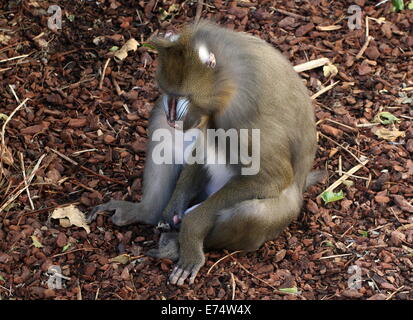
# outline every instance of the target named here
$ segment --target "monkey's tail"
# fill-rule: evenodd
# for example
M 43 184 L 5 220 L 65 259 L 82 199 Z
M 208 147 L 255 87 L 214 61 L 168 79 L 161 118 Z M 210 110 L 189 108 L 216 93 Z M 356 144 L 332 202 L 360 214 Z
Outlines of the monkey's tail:
M 316 171 L 311 171 L 308 175 L 306 179 L 305 188 L 304 188 L 305 190 L 309 187 L 315 184 L 320 182 L 322 180 L 327 176 L 327 171 L 321 170 L 314 170 Z

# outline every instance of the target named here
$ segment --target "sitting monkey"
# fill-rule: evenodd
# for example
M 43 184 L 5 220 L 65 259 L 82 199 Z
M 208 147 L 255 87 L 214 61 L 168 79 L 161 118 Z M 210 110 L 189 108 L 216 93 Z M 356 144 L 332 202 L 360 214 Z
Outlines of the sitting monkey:
M 151 250 L 149 254 L 158 257 L 170 258 L 178 261 L 169 278 L 171 283 L 181 285 L 187 278 L 191 284 L 205 261 L 204 248 L 255 251 L 266 241 L 277 237 L 299 213 L 302 203 L 302 193 L 311 180 L 310 173 L 316 151 L 316 133 L 313 109 L 306 87 L 287 59 L 265 41 L 249 35 L 228 30 L 211 23 L 203 21 L 198 24 L 187 27 L 178 35 L 170 34 L 152 39 L 151 43 L 159 53 L 159 63 L 156 75 L 157 83 L 164 94 L 158 101 L 152 112 L 149 127 L 149 144 L 144 173 L 143 197 L 140 203 L 113 200 L 96 207 L 89 216 L 89 220 L 93 220 L 99 211 L 115 211 L 111 221 L 118 226 L 139 223 L 156 225 L 160 222 L 165 222 L 177 230 L 180 217 L 179 231 L 165 233 L 161 237 L 159 249 Z M 259 170 L 254 174 L 243 174 L 247 163 L 205 164 L 156 164 L 151 155 L 158 142 L 153 140 L 154 133 L 159 129 L 174 131 L 175 120 L 182 118 L 184 133 L 197 128 L 203 132 L 209 129 L 235 129 L 238 133 L 243 129 L 260 129 Z M 235 152 L 240 152 L 241 146 L 223 151 L 227 160 Z M 185 113 L 177 106 L 180 99 L 185 101 Z M 218 149 L 222 147 L 206 142 L 208 149 Z M 250 134 L 244 143 L 254 142 Z M 197 143 L 204 138 L 197 138 Z

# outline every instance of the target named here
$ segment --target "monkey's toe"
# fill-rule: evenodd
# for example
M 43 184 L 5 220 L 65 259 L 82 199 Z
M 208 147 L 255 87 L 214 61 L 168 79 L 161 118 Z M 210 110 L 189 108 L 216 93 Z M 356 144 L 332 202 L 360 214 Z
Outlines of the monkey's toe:
M 133 223 L 137 222 L 136 216 L 130 212 L 125 212 L 124 210 L 118 209 L 115 212 L 115 213 L 111 218 L 112 223 L 120 227 L 132 224 Z
M 95 220 L 96 219 L 99 212 L 102 212 L 106 210 L 106 209 L 102 207 L 105 205 L 97 205 L 99 206 L 95 206 L 89 214 L 87 215 L 86 220 L 89 224 Z
M 200 264 L 192 264 L 188 266 L 184 267 L 176 266 L 173 270 L 169 278 L 170 283 L 175 285 L 175 284 L 179 286 L 183 285 L 185 281 L 189 276 L 189 281 L 188 279 L 189 284 L 193 284 L 196 276 L 198 273 L 203 264 L 202 263 Z

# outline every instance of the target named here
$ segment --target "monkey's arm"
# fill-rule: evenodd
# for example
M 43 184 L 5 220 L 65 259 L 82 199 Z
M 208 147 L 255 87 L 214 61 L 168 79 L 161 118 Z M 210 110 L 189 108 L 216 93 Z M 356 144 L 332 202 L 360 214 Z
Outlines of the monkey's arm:
M 203 250 L 203 244 L 204 240 L 212 228 L 216 220 L 216 215 L 220 210 L 231 207 L 244 200 L 257 199 L 273 198 L 277 197 L 281 189 L 282 182 L 277 183 L 265 181 L 256 176 L 238 176 L 227 183 L 224 187 L 204 201 L 200 205 L 184 216 L 180 230 L 179 235 L 180 254 L 178 263 L 171 274 L 169 279 L 172 284 L 182 285 L 189 276 L 189 283 L 193 282 L 199 270 L 205 262 Z
M 196 163 L 185 166 L 180 175 L 177 182 L 175 189 L 169 202 L 162 215 L 164 220 L 172 225 L 173 225 L 173 219 L 175 215 L 182 217 L 184 212 L 188 207 L 191 201 L 200 194 L 206 185 L 208 177 L 205 170 L 202 165 Z

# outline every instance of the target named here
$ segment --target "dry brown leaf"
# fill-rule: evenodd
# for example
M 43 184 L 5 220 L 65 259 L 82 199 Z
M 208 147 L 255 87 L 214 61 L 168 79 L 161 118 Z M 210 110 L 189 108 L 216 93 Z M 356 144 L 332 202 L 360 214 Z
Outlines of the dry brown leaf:
M 86 219 L 84 213 L 82 212 L 77 208 L 73 205 L 69 206 L 55 209 L 52 214 L 51 218 L 55 219 L 59 219 L 60 221 L 61 226 L 65 227 L 69 227 L 73 225 L 80 227 L 85 229 L 87 233 L 90 233 L 90 229 L 86 221 Z
M 380 138 L 390 141 L 394 141 L 398 139 L 400 137 L 405 137 L 405 132 L 397 130 L 398 129 L 391 130 L 384 128 L 380 128 L 373 131 L 375 135 L 376 135 Z
M 130 38 L 122 47 L 122 48 L 115 52 L 114 55 L 115 58 L 121 61 L 125 59 L 128 55 L 128 52 L 131 51 L 136 51 L 138 47 L 139 43 L 134 38 Z
M 13 165 L 14 161 L 13 157 L 11 153 L 7 147 L 5 145 L 3 149 L 1 145 L 0 146 L 0 155 L 2 159 L 3 162 L 7 165 Z

